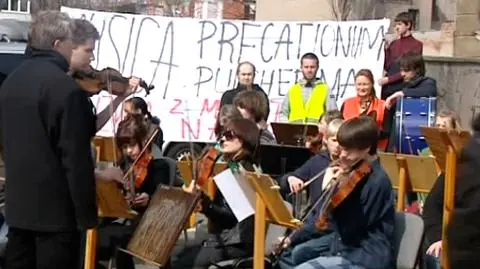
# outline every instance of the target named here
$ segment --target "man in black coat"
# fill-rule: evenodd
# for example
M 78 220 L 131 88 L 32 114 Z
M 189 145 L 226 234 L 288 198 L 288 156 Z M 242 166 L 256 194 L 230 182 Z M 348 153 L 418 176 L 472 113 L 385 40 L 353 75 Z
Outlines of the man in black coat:
M 467 143 L 462 151 L 457 169 L 455 200 L 452 218 L 447 228 L 448 248 L 447 250 L 450 264 L 450 268 L 473 269 L 479 268 L 480 260 L 480 164 L 480 114 L 477 114 L 472 122 L 473 136 Z
M 260 92 L 265 97 L 267 105 L 265 113 L 266 117 L 265 119 L 267 122 L 269 116 L 270 108 L 270 102 L 268 96 L 264 91 L 258 84 L 253 84 L 254 81 L 256 69 L 252 63 L 248 62 L 242 62 L 238 65 L 236 74 L 238 79 L 238 84 L 236 88 L 225 91 L 222 95 L 220 103 L 220 109 L 224 105 L 228 104 L 232 104 L 235 97 L 238 93 L 244 90 L 252 90 Z
M 69 269 L 78 268 L 81 251 L 81 237 L 85 230 L 96 226 L 97 218 L 94 167 L 89 144 L 95 132 L 95 113 L 87 95 L 67 73 L 73 49 L 72 36 L 74 25 L 67 14 L 56 11 L 45 11 L 37 14 L 33 19 L 30 26 L 28 42 L 31 49 L 29 56 L 4 82 L 0 90 L 0 117 L 1 143 L 6 169 L 6 220 L 9 227 L 8 241 L 5 260 L 5 267 L 11 269 L 52 269 L 56 268 Z

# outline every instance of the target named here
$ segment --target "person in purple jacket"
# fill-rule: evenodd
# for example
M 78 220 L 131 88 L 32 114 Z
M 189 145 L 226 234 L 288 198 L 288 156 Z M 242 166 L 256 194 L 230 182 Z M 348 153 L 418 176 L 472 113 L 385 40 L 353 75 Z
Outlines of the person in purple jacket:
M 403 87 L 404 78 L 400 71 L 399 60 L 401 57 L 409 53 L 414 53 L 421 56 L 423 52 L 423 43 L 413 37 L 412 33 L 414 26 L 414 21 L 411 14 L 408 12 L 400 12 L 395 18 L 395 31 L 398 37 L 388 45 L 385 46 L 384 76 L 378 80 L 379 85 L 382 86 L 381 99 L 384 100 Z

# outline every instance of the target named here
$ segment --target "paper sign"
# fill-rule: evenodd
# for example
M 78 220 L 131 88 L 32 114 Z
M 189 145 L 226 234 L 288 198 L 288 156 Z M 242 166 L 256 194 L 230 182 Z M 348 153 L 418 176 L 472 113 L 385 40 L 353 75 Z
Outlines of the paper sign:
M 132 75 L 142 78 L 156 87 L 146 99 L 153 114 L 161 119 L 163 128 L 169 128 L 164 134 L 165 141 L 215 141 L 213 131 L 222 93 L 237 86 L 236 70 L 239 62 L 249 61 L 256 65 L 255 82 L 266 92 L 270 100 L 270 114 L 268 122 L 278 121 L 281 104 L 287 92 L 302 75 L 300 68 L 300 59 L 304 53 L 313 52 L 320 58 L 320 67 L 317 76 L 328 84 L 339 108 L 345 99 L 356 95 L 353 76 L 361 69 L 371 69 L 376 80 L 382 76 L 384 59 L 384 38 L 390 24 L 389 19 L 353 21 L 259 21 L 193 19 L 104 12 L 62 7 L 72 18 L 83 18 L 92 22 L 100 32 L 100 38 L 95 47 L 93 67 L 99 69 L 110 67 L 117 69 L 126 77 Z M 112 100 L 107 92 L 103 91 L 92 98 L 97 110 L 102 111 Z M 111 136 L 113 125 L 108 122 L 98 135 Z M 115 124 L 123 117 L 120 106 L 113 120 Z M 376 93 L 380 94 L 380 87 L 376 84 Z M 137 94 L 143 98 L 144 91 Z
M 253 189 L 250 185 L 248 181 L 240 174 L 233 174 L 230 169 L 226 169 L 226 170 L 216 175 L 214 178 L 217 187 L 221 192 L 239 222 L 254 214 L 255 212 L 255 193 Z

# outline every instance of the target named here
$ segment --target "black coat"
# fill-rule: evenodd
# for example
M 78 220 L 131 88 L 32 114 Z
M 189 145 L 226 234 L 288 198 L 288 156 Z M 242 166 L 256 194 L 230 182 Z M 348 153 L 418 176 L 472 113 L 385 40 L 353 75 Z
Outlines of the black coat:
M 93 106 L 86 94 L 67 73 L 69 65 L 63 56 L 53 51 L 32 51 L 31 55 L 5 80 L 0 90 L 0 117 L 1 141 L 6 171 L 6 219 L 8 226 L 35 231 L 70 231 L 94 227 L 97 222 L 97 214 L 94 169 L 90 148 L 90 143 L 95 131 L 95 116 Z
M 234 99 L 237 94 L 246 89 L 239 84 L 236 88 L 225 91 L 222 95 L 220 103 L 220 108 L 224 105 L 229 104 L 233 104 Z M 270 111 L 270 102 L 268 96 L 265 92 L 258 84 L 254 84 L 252 89 L 261 93 L 265 96 L 267 105 L 266 117 L 265 120 L 268 120 L 268 118 Z
M 467 142 L 461 155 L 459 164 L 457 167 L 456 190 L 455 195 L 455 204 L 451 221 L 447 229 L 447 236 L 449 245 L 448 252 L 451 268 L 473 269 L 478 267 L 480 263 L 480 172 L 480 135 L 476 134 L 472 139 Z

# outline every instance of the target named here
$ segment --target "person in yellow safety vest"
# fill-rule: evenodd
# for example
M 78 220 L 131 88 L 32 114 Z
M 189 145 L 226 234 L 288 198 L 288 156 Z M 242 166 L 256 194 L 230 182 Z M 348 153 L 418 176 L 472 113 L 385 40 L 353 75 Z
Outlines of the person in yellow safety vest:
M 280 114 L 280 122 L 299 123 L 313 123 L 317 124 L 325 111 L 336 110 L 337 108 L 335 97 L 329 90 L 327 84 L 316 77 L 319 66 L 319 58 L 313 53 L 305 53 L 301 59 L 301 69 L 303 76 L 303 78 L 290 88 L 282 104 Z

